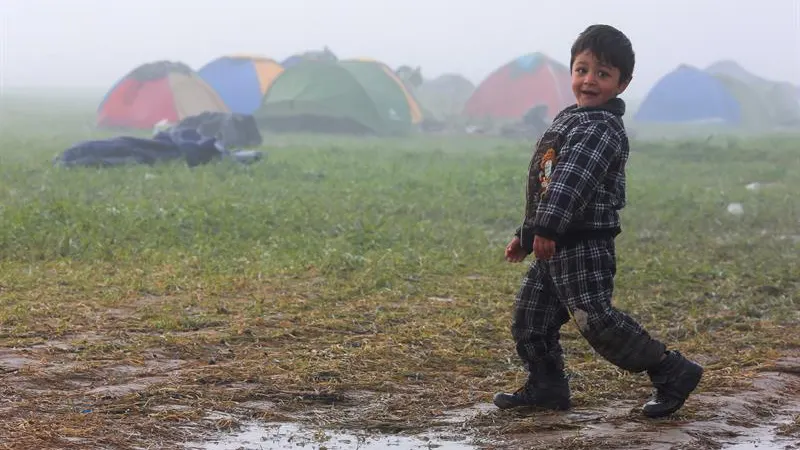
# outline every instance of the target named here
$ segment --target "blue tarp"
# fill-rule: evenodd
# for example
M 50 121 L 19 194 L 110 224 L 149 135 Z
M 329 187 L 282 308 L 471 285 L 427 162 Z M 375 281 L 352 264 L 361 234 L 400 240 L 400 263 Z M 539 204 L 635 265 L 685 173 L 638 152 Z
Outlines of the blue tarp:
M 83 141 L 66 150 L 56 159 L 55 164 L 63 166 L 112 166 L 132 164 L 143 164 L 152 165 L 158 162 L 184 158 L 190 166 L 207 163 L 216 157 L 221 157 L 220 150 L 215 146 L 216 138 L 201 138 L 195 130 L 194 142 L 190 136 L 174 135 L 168 132 L 160 132 L 152 139 L 124 136 L 102 140 Z M 184 142 L 180 140 L 190 138 Z M 194 130 L 185 130 L 189 132 Z
M 182 159 L 191 167 L 204 164 L 227 157 L 243 162 L 250 162 L 261 159 L 261 152 L 232 152 L 227 149 L 261 145 L 262 139 L 251 116 L 244 118 L 224 113 L 205 113 L 185 119 L 172 128 L 159 132 L 151 139 L 127 136 L 79 142 L 66 150 L 54 160 L 54 164 L 67 167 L 80 166 L 102 167 L 135 164 L 153 165 L 159 162 Z

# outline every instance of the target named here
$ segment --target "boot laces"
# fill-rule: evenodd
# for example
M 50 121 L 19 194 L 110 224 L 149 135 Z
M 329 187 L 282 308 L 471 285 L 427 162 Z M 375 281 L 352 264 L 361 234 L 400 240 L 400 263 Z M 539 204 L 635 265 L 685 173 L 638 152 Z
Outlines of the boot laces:
M 671 393 L 670 386 L 668 382 L 665 381 L 653 382 L 654 388 L 653 398 L 656 402 L 663 403 L 670 401 L 674 398 L 674 393 Z
M 661 387 L 656 387 L 654 390 L 652 397 L 655 402 L 660 403 L 664 403 L 670 400 L 671 398 L 665 389 L 659 388 Z

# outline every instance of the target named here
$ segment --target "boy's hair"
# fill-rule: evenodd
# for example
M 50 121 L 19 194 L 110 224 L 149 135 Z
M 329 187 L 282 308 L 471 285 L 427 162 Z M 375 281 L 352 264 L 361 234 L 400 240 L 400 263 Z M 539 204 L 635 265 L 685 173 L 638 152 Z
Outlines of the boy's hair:
M 571 51 L 570 70 L 577 56 L 587 50 L 591 51 L 601 62 L 616 68 L 620 71 L 620 84 L 631 80 L 635 63 L 635 55 L 631 42 L 626 35 L 611 25 L 596 24 L 588 27 L 581 33 L 572 45 Z

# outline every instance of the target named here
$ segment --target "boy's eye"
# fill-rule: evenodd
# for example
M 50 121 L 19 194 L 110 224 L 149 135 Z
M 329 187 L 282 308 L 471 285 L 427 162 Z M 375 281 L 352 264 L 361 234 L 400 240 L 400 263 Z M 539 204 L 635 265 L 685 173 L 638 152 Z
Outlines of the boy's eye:
M 600 78 L 605 78 L 609 76 L 608 72 L 603 71 L 599 71 L 598 74 Z
M 587 72 L 585 68 L 577 68 L 576 71 L 577 73 L 582 74 L 586 73 Z

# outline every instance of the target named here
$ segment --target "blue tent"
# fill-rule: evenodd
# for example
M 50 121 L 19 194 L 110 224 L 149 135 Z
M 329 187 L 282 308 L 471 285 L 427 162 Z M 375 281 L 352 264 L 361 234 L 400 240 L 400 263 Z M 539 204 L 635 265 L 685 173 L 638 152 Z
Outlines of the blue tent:
M 740 124 L 742 120 L 742 110 L 740 102 L 721 80 L 702 70 L 686 65 L 682 65 L 663 77 L 653 86 L 634 117 L 635 121 L 648 122 L 677 123 L 699 121 L 715 121 L 733 125 Z
M 199 76 L 218 93 L 222 100 L 232 112 L 242 114 L 252 114 L 260 107 L 264 94 L 276 77 L 282 73 L 283 69 L 278 63 L 269 58 L 257 56 L 233 55 L 218 58 L 210 62 L 197 71 Z

